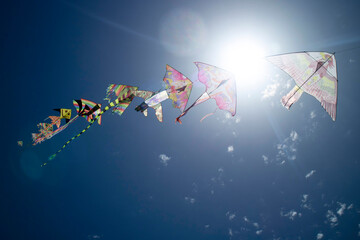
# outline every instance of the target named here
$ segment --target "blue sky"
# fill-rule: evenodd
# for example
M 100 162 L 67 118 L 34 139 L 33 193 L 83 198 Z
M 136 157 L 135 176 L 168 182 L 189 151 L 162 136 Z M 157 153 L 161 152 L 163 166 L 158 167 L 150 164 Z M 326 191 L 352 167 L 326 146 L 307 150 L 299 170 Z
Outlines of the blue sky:
M 360 237 L 360 195 L 356 189 L 359 182 L 358 121 L 360 114 L 357 98 L 360 82 L 358 78 L 360 33 L 358 29 L 360 5 L 355 1 L 259 1 L 186 1 L 22 1 L 4 4 L 1 10 L 1 62 L 2 98 L 6 105 L 6 115 L 3 119 L 3 166 L 1 170 L 0 231 L 4 239 L 355 239 Z M 217 108 L 212 100 L 193 108 L 183 119 L 183 125 L 175 125 L 174 120 L 180 113 L 168 101 L 163 103 L 164 123 L 158 123 L 152 110 L 147 118 L 133 110 L 143 99 L 135 99 L 122 117 L 105 112 L 101 126 L 96 125 L 74 142 L 44 169 L 39 165 L 87 124 L 82 118 L 62 133 L 36 147 L 31 147 L 30 133 L 36 131 L 36 124 L 52 114 L 52 108 L 72 108 L 72 99 L 83 98 L 102 103 L 107 85 L 111 83 L 130 85 L 155 92 L 161 88 L 167 63 L 194 81 L 191 103 L 206 89 L 197 80 L 195 61 L 200 61 L 235 71 L 238 91 L 237 116 L 231 117 L 221 110 L 200 123 L 202 117 Z M 295 84 L 285 73 L 258 57 L 297 51 L 319 51 L 336 52 L 338 75 L 338 98 L 337 119 L 334 123 L 315 98 L 305 94 L 289 111 L 281 106 L 280 99 Z M 23 149 L 16 145 L 18 139 L 25 141 Z

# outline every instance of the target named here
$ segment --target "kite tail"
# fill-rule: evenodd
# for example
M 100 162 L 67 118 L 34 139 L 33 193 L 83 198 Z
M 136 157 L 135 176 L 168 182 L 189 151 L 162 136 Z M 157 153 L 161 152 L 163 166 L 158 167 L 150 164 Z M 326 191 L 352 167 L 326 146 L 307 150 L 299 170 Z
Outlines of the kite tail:
M 179 119 L 186 114 L 185 113 L 184 111 L 182 114 L 175 119 L 175 123 L 183 124 L 181 123 L 183 122 Z
M 119 104 L 120 100 L 118 99 L 116 99 L 116 100 L 110 103 L 91 121 L 89 125 L 78 134 L 77 135 L 73 137 L 69 140 L 55 153 L 48 158 L 48 161 L 52 161 L 57 155 L 58 154 L 64 149 L 65 149 L 68 144 L 80 136 L 90 128 L 94 122 L 96 122 L 102 115 L 104 113 L 111 108 L 118 104 Z M 45 163 L 40 166 L 44 166 L 48 163 L 46 161 Z
M 176 122 L 182 124 L 182 121 L 179 119 L 182 117 L 185 115 L 186 115 L 186 114 L 192 107 L 196 105 L 196 102 L 194 103 L 188 108 L 182 112 L 180 116 L 178 116 L 175 120 L 175 124 Z
M 97 119 L 96 117 L 91 123 L 90 121 L 90 124 L 78 134 L 77 135 L 73 137 L 69 140 L 55 153 L 48 158 L 48 161 L 52 161 L 57 155 L 58 154 L 64 149 L 65 149 L 68 144 L 69 144 L 74 140 L 80 136 L 89 129 L 92 125 Z M 40 166 L 44 166 L 48 163 L 46 161 L 45 163 Z
M 217 107 L 214 111 L 204 116 L 200 121 L 201 122 L 208 117 L 216 113 L 217 109 Z
M 288 94 L 282 97 L 281 102 L 283 106 L 289 110 L 292 105 L 299 100 L 303 92 L 303 90 L 296 85 Z

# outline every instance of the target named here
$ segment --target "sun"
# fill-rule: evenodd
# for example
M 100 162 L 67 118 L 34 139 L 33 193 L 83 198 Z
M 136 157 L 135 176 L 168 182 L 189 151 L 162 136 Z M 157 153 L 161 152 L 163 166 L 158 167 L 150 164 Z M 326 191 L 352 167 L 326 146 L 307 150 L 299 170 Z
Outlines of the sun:
M 225 69 L 233 73 L 236 77 L 238 86 L 239 85 L 250 87 L 255 87 L 259 83 L 258 78 L 262 75 L 264 66 L 264 53 L 263 49 L 259 43 L 254 40 L 250 39 L 238 39 L 224 44 L 220 52 L 220 59 L 221 65 Z

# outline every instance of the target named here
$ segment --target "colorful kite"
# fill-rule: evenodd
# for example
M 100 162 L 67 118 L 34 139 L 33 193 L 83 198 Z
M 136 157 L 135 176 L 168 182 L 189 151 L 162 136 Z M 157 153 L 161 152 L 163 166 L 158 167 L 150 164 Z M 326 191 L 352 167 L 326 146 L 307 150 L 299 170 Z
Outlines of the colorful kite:
M 143 98 L 145 100 L 150 100 L 142 103 L 134 109 L 137 111 L 141 111 L 146 117 L 148 113 L 147 108 L 150 107 L 154 109 L 155 110 L 155 114 L 158 120 L 158 121 L 162 122 L 163 118 L 161 102 L 167 99 L 168 97 L 164 91 L 159 93 L 157 93 L 149 91 L 148 91 L 139 90 L 135 91 L 134 96 Z
M 49 123 L 40 123 L 36 125 L 39 129 L 39 133 L 32 133 L 33 146 L 44 141 L 51 138 L 52 137 L 53 129 L 53 124 Z
M 17 141 L 18 146 L 22 147 L 23 145 L 23 141 Z
M 217 105 L 219 109 L 229 111 L 233 117 L 236 113 L 236 104 L 237 100 L 236 89 L 235 77 L 230 73 L 225 70 L 219 68 L 211 65 L 199 62 L 194 62 L 198 68 L 198 80 L 206 86 L 206 91 L 189 107 L 177 118 L 176 117 L 176 122 L 182 123 L 180 119 L 182 117 L 193 107 L 199 104 L 204 102 L 210 98 L 215 99 Z M 213 114 L 212 112 L 201 119 L 201 121 L 205 118 Z
M 122 85 L 110 84 L 107 90 L 107 95 L 105 99 L 110 103 L 102 110 L 100 104 L 91 104 L 92 108 L 82 108 L 86 110 L 86 117 L 90 123 L 89 125 L 78 134 L 69 140 L 55 153 L 49 157 L 49 161 L 53 160 L 56 156 L 58 154 L 71 142 L 80 136 L 90 128 L 96 120 L 100 125 L 101 123 L 102 114 L 109 110 L 111 108 L 113 108 L 112 112 L 121 115 L 130 104 L 134 97 L 134 93 L 137 89 L 137 87 Z M 81 111 L 80 106 L 83 106 L 79 101 L 77 105 L 74 104 L 77 110 Z M 113 101 L 110 100 L 115 96 L 117 98 Z M 40 166 L 44 166 L 48 163 L 46 162 Z M 89 101 L 86 101 L 86 105 L 89 104 Z M 81 103 L 85 102 L 82 98 Z M 95 107 L 99 105 L 100 107 Z
M 80 116 L 85 117 L 89 121 L 97 116 L 98 112 L 101 111 L 101 105 L 85 99 L 75 100 L 73 102 L 78 114 L 74 118 L 70 119 L 71 117 L 71 109 L 53 109 L 61 114 L 58 116 L 50 116 L 44 120 L 50 119 L 52 123 L 42 123 L 38 124 L 39 129 L 40 133 L 32 133 L 33 145 L 36 145 L 40 143 L 53 137 L 64 130 Z M 60 127 L 61 123 L 61 119 L 66 119 L 66 124 Z M 54 126 L 58 126 L 56 130 L 52 130 Z M 101 117 L 99 120 L 99 124 L 101 124 Z
M 61 116 L 50 116 L 46 119 L 44 120 L 50 119 L 52 123 L 42 123 L 38 124 L 39 129 L 40 133 L 32 133 L 33 145 L 35 145 L 53 137 L 54 136 L 59 133 L 67 127 L 72 121 L 70 120 L 71 114 L 71 109 L 54 109 L 54 110 L 59 112 Z M 61 127 L 60 128 L 61 123 L 61 119 L 65 119 L 66 120 L 66 124 Z M 55 125 L 57 128 L 56 130 L 52 130 Z
M 159 121 L 162 122 L 162 111 L 161 102 L 165 100 L 170 98 L 173 103 L 173 107 L 178 108 L 183 112 L 185 108 L 189 98 L 192 88 L 192 82 L 188 78 L 178 71 L 170 66 L 166 64 L 166 71 L 165 75 L 163 79 L 166 85 L 166 90 L 156 93 L 149 91 L 136 91 L 135 96 L 144 98 L 146 100 L 134 109 L 134 110 L 143 112 L 146 117 L 147 115 L 147 108 L 152 107 L 155 111 L 155 113 Z
M 291 76 L 295 80 L 296 85 L 288 94 L 282 97 L 281 102 L 288 110 L 300 98 L 303 92 L 305 92 L 315 97 L 320 102 L 322 106 L 331 117 L 334 122 L 336 118 L 337 98 L 337 75 L 336 62 L 334 53 L 320 52 L 301 52 L 299 53 L 292 53 L 267 57 L 268 60 Z
M 101 125 L 101 115 L 98 119 L 97 117 L 101 111 L 101 104 L 97 104 L 91 101 L 84 99 L 80 99 L 82 100 L 73 100 L 73 105 L 75 106 L 76 110 L 78 113 L 78 115 L 84 117 L 88 122 L 92 122 L 96 117 L 99 125 Z

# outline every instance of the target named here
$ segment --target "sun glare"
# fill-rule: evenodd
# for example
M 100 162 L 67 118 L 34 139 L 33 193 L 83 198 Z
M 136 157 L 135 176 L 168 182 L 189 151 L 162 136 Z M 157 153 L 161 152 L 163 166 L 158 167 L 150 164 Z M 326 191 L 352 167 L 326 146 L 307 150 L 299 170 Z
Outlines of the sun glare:
M 255 87 L 258 83 L 257 79 L 261 76 L 263 70 L 264 60 L 264 53 L 262 47 L 254 41 L 248 40 L 241 40 L 239 41 L 234 41 L 225 45 L 225 48 L 221 50 L 221 65 L 227 70 L 231 72 L 236 76 L 238 84 L 243 85 Z

